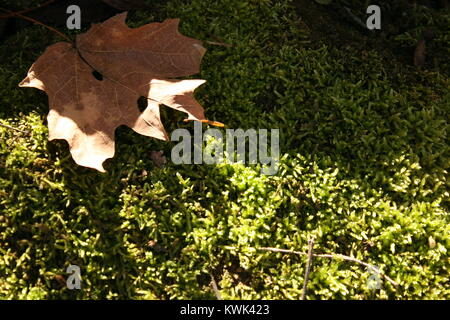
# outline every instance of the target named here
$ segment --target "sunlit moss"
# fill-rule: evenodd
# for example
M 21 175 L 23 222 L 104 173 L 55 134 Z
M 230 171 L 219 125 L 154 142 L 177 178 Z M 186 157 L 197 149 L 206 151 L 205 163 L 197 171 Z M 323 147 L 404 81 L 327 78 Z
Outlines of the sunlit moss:
M 225 299 L 298 299 L 301 294 L 305 262 L 303 257 L 254 250 L 255 247 L 273 247 L 306 251 L 308 238 L 315 236 L 317 253 L 335 252 L 354 256 L 378 267 L 401 285 L 398 289 L 383 281 L 380 291 L 367 288 L 368 271 L 361 266 L 337 260 L 315 259 L 308 292 L 308 299 L 386 299 L 450 298 L 449 275 L 450 224 L 448 212 L 448 143 L 449 79 L 439 69 L 419 72 L 396 61 L 387 61 L 379 51 L 336 47 L 332 44 L 311 42 L 309 31 L 300 24 L 291 1 L 171 1 L 148 1 L 156 10 L 133 12 L 129 16 L 130 25 L 136 26 L 170 17 L 180 17 L 182 34 L 203 40 L 208 49 L 198 76 L 208 82 L 195 92 L 209 119 L 223 122 L 230 128 L 280 128 L 282 158 L 278 175 L 263 176 L 258 166 L 228 165 L 175 165 L 170 162 L 163 168 L 156 168 L 148 156 L 151 150 L 163 150 L 168 158 L 173 143 L 165 143 L 140 136 L 125 128 L 116 130 L 116 156 L 106 162 L 106 174 L 76 166 L 70 156 L 67 143 L 62 141 L 48 142 L 45 118 L 48 111 L 46 94 L 41 91 L 16 87 L 29 67 L 47 46 L 59 40 L 42 27 L 32 26 L 9 39 L 0 47 L 0 121 L 32 134 L 0 128 L 0 298 L 75 298 L 192 299 L 215 298 L 209 283 L 213 273 Z M 69 264 L 80 265 L 82 274 L 82 291 L 70 291 L 58 280 Z M 168 116 L 165 125 L 169 132 L 180 126 L 193 128 Z M 214 45 L 206 41 L 229 43 L 231 47 Z

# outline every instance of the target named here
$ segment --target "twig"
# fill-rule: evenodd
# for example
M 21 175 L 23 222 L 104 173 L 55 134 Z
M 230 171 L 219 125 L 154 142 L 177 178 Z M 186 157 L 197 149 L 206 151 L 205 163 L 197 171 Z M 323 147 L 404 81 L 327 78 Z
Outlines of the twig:
M 1 123 L 0 122 L 0 126 L 3 127 L 13 130 L 23 133 L 28 134 L 29 136 L 30 132 L 28 131 L 21 130 L 11 126 Z
M 56 29 L 45 24 L 39 21 L 29 17 L 23 15 L 16 12 L 15 15 L 16 16 L 21 18 L 25 20 L 27 20 L 45 27 L 46 28 L 54 32 L 66 40 L 71 43 L 73 43 L 73 41 L 66 35 Z M 0 10 L 5 12 L 12 13 L 14 13 L 11 11 L 0 7 Z
M 310 239 L 308 242 L 308 259 L 306 268 L 305 273 L 303 287 L 302 294 L 300 299 L 303 300 L 305 300 L 307 288 L 308 280 L 311 269 L 311 266 L 313 257 L 313 253 L 314 239 Z
M 217 299 L 218 300 L 223 300 L 219 290 L 216 282 L 212 273 L 210 273 L 211 281 L 211 285 Z
M 383 273 L 377 268 L 369 264 L 355 258 L 348 256 L 340 254 L 313 254 L 314 257 L 318 257 L 336 259 L 341 259 L 357 263 L 369 268 L 371 268 L 378 274 L 386 280 L 396 287 L 400 285 L 389 277 Z M 252 248 L 250 249 L 265 251 L 284 253 L 290 254 L 301 255 L 307 255 L 307 253 L 291 250 L 281 249 L 269 247 L 262 247 L 258 248 Z M 235 247 L 227 246 L 225 248 L 233 250 L 238 248 Z
M 355 258 L 348 256 L 340 254 L 317 254 L 316 257 L 330 258 L 333 259 L 341 259 L 357 263 L 367 267 L 367 268 L 371 268 L 378 274 L 386 280 L 396 287 L 400 285 L 399 284 L 390 278 L 390 277 L 383 273 L 377 268 L 369 264 Z
M 17 15 L 26 13 L 39 9 L 48 5 L 58 0 L 50 0 L 42 4 L 32 8 L 24 9 L 19 11 L 13 12 L 7 13 L 9 14 L 0 15 L 0 19 L 4 18 L 8 18 L 13 17 Z
M 204 41 L 207 43 L 213 45 L 228 47 L 233 47 L 233 45 L 221 42 L 209 41 Z

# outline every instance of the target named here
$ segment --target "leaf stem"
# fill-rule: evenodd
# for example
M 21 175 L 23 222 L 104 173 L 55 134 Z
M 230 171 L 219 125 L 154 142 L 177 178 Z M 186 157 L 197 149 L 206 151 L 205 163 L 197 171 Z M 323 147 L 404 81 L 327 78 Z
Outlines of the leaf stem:
M 35 7 L 21 10 L 19 11 L 13 12 L 7 13 L 9 14 L 0 15 L 0 19 L 13 17 L 17 15 L 26 13 L 39 9 L 48 5 L 58 0 L 50 0 L 46 2 Z
M 74 43 L 68 36 L 54 28 L 47 25 L 39 21 L 29 17 L 23 15 L 17 12 L 14 12 L 0 7 L 0 10 L 12 14 L 10 13 L 14 13 L 14 17 L 15 16 L 19 17 L 25 20 L 27 20 L 39 25 L 43 26 L 48 29 L 54 32 L 69 42 L 73 44 Z

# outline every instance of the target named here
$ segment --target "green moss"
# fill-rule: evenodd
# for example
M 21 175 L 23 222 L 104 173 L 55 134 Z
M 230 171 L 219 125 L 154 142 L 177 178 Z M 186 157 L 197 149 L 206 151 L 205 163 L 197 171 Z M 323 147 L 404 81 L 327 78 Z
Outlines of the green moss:
M 316 236 L 315 252 L 332 252 L 350 255 L 377 266 L 401 285 L 397 289 L 383 281 L 381 290 L 369 290 L 366 282 L 371 274 L 361 266 L 338 260 L 315 259 L 308 292 L 308 299 L 448 299 L 450 295 L 448 160 L 449 79 L 442 65 L 419 71 L 396 59 L 390 59 L 379 50 L 331 42 L 302 23 L 291 1 L 253 1 L 223 0 L 211 2 L 171 0 L 151 3 L 155 10 L 134 12 L 129 19 L 132 26 L 179 16 L 183 34 L 206 41 L 221 41 L 233 45 L 228 47 L 205 44 L 208 48 L 199 77 L 208 81 L 195 92 L 210 119 L 224 122 L 229 128 L 280 128 L 283 155 L 278 175 L 264 176 L 258 166 L 228 165 L 175 165 L 169 162 L 164 168 L 156 168 L 148 156 L 151 150 L 163 150 L 168 157 L 173 145 L 143 137 L 124 127 L 116 131 L 116 156 L 106 162 L 107 175 L 76 166 L 70 156 L 66 141 L 47 142 L 45 119 L 48 108 L 45 92 L 17 87 L 29 67 L 48 45 L 59 40 L 42 27 L 33 26 L 7 40 L 0 48 L 0 113 L 2 123 L 32 132 L 30 136 L 0 126 L 0 297 L 26 299 L 120 298 L 147 299 L 211 299 L 215 296 L 209 285 L 211 273 L 216 278 L 223 297 L 231 299 L 298 299 L 301 294 L 305 264 L 303 257 L 253 250 L 257 247 L 273 247 L 306 251 L 308 238 Z M 59 280 L 69 264 L 80 265 L 82 274 L 82 291 L 68 290 Z M 191 129 L 193 124 L 183 124 L 182 115 L 163 112 L 167 131 L 183 126 Z

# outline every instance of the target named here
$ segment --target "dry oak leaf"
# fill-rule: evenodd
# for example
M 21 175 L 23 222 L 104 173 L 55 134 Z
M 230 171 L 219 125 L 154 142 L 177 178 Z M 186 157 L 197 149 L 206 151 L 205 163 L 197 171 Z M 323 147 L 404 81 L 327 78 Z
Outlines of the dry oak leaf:
M 112 17 L 102 23 L 93 25 L 86 33 L 77 35 L 75 45 L 68 42 L 59 42 L 48 47 L 31 67 L 26 78 L 20 83 L 20 87 L 34 87 L 47 92 L 50 110 L 48 116 L 49 140 L 64 139 L 69 143 L 71 155 L 77 164 L 104 172 L 103 163 L 107 158 L 113 157 L 115 152 L 114 131 L 119 125 L 126 125 L 140 134 L 164 140 L 169 140 L 160 118 L 159 105 L 165 105 L 188 114 L 188 120 L 205 120 L 203 107 L 194 99 L 193 92 L 205 80 L 178 80 L 173 78 L 192 75 L 199 72 L 201 60 L 206 50 L 199 41 L 182 35 L 178 32 L 179 19 L 168 19 L 161 23 L 152 23 L 136 28 L 129 28 L 125 23 L 127 12 Z M 140 112 L 137 102 L 140 96 L 147 97 L 148 105 L 144 111 Z M 99 72 L 102 78 L 93 76 Z

